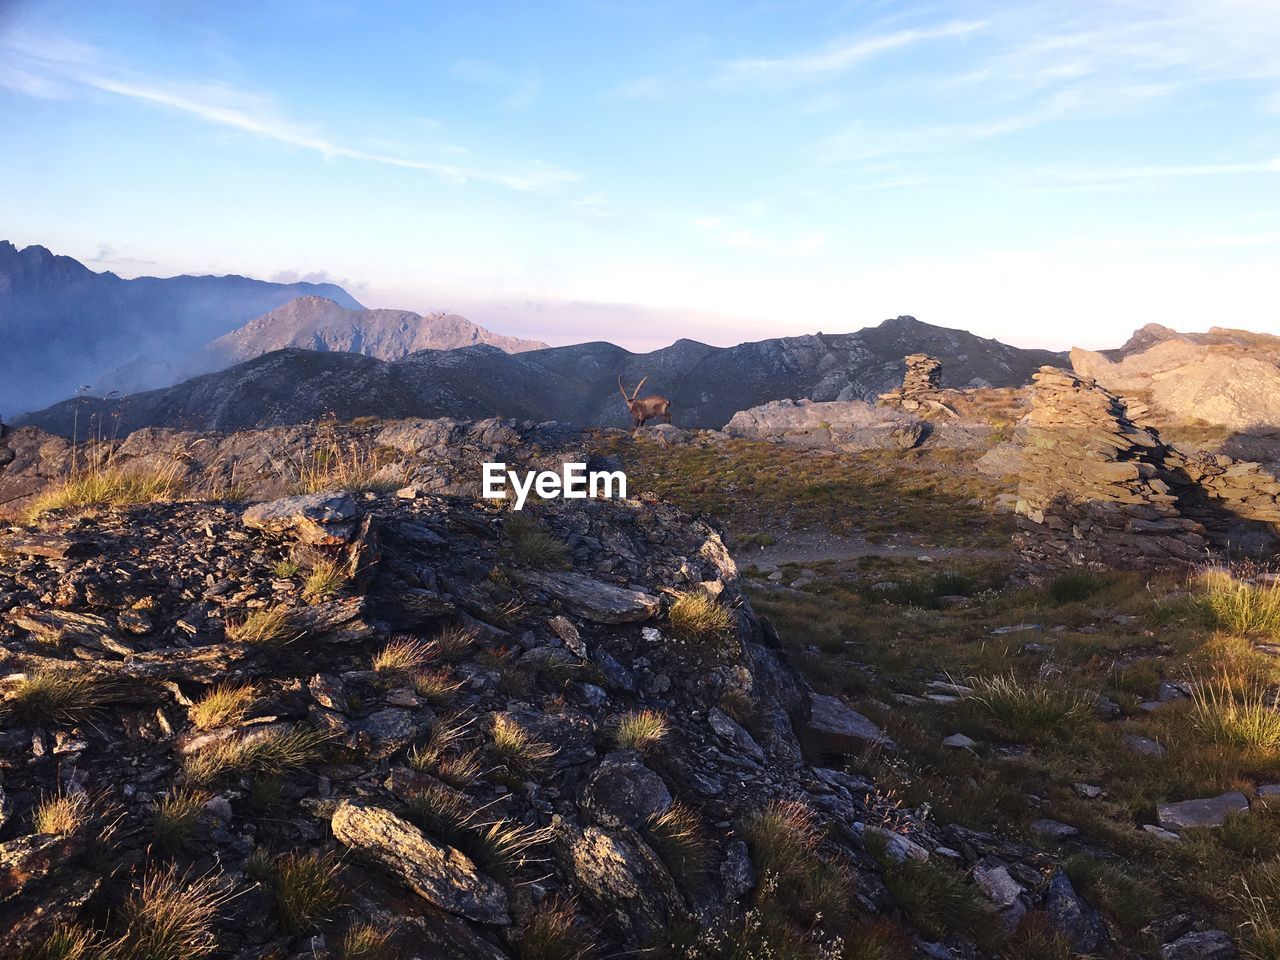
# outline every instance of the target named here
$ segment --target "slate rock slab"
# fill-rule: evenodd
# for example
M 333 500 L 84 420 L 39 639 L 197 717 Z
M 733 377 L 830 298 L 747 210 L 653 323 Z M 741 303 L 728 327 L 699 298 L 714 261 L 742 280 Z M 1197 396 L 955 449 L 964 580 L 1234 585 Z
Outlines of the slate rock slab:
M 246 509 L 241 519 L 245 526 L 270 532 L 293 534 L 305 543 L 317 545 L 344 545 L 353 535 L 360 513 L 355 501 L 348 494 L 318 493 L 283 498 L 253 505 Z
M 548 593 L 582 618 L 600 623 L 620 623 L 643 622 L 659 614 L 660 604 L 658 598 L 648 593 L 607 583 L 579 574 L 566 571 L 547 572 L 539 571 L 523 571 L 518 578 L 525 583 Z
M 835 697 L 815 694 L 810 697 L 811 712 L 804 729 L 811 747 L 820 754 L 857 754 L 874 747 L 893 749 L 895 744 L 876 724 Z
M 1229 814 L 1248 812 L 1249 808 L 1248 800 L 1242 792 L 1234 791 L 1217 796 L 1157 805 L 1157 819 L 1160 826 L 1166 830 L 1178 831 L 1192 827 L 1220 827 Z
M 1228 934 L 1219 930 L 1208 930 L 1189 933 L 1161 948 L 1160 960 L 1232 960 L 1240 955 Z
M 377 863 L 399 877 L 422 898 L 445 911 L 482 923 L 504 925 L 510 922 L 507 895 L 504 889 L 492 879 L 480 873 L 472 861 L 456 849 L 432 842 L 416 827 L 385 809 L 342 801 L 332 815 L 331 825 L 336 838 L 366 858 Z
M 1045 905 L 1051 927 L 1068 939 L 1075 951 L 1086 954 L 1102 954 L 1111 941 L 1105 922 L 1094 908 L 1077 893 L 1066 873 L 1059 869 L 1055 871 L 1051 877 L 1046 890 Z

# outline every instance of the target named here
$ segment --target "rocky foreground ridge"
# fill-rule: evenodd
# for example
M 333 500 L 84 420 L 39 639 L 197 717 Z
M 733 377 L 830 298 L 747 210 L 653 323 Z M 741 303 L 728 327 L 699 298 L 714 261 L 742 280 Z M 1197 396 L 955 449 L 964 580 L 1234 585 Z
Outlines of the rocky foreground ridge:
M 121 957 L 154 932 L 154 909 L 176 890 L 202 907 L 190 955 L 237 957 L 351 956 L 347 940 L 362 922 L 391 937 L 389 957 L 548 957 L 530 945 L 553 929 L 606 957 L 654 948 L 659 956 L 715 956 L 714 943 L 753 942 L 780 895 L 813 911 L 787 919 L 793 940 L 815 951 L 901 915 L 885 881 L 914 869 L 940 869 L 973 884 L 995 927 L 1014 931 L 1033 907 L 1082 952 L 1103 953 L 1111 941 L 1105 924 L 1050 858 L 1022 844 L 952 826 L 940 829 L 840 767 L 847 758 L 895 747 L 875 725 L 836 698 L 816 695 L 779 653 L 772 630 L 742 594 L 735 566 L 714 529 L 656 501 L 551 503 L 533 524 L 489 502 L 424 493 L 411 485 L 396 495 L 313 494 L 255 504 L 176 502 L 0 530 L 0 956 L 48 943 L 71 923 Z M 988 957 L 971 927 L 922 935 L 896 924 L 893 942 L 931 957 Z M 824 880 L 815 889 L 796 889 L 795 856 L 779 856 L 778 835 Z

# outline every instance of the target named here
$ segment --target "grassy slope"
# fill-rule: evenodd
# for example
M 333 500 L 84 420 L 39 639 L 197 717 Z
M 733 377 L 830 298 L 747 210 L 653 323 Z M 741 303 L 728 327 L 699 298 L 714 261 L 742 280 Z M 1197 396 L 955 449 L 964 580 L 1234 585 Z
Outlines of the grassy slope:
M 781 582 L 748 567 L 753 604 L 773 621 L 796 662 L 822 691 L 841 693 L 884 725 L 904 749 L 896 757 L 866 760 L 865 769 L 910 807 L 928 806 L 938 821 L 1029 836 L 1031 821 L 1048 817 L 1076 826 L 1081 834 L 1055 852 L 1090 899 L 1108 913 L 1126 945 L 1137 954 L 1152 950 L 1149 922 L 1189 907 L 1235 935 L 1249 919 L 1269 922 L 1280 907 L 1275 898 L 1242 899 L 1245 890 L 1280 890 L 1280 814 L 1254 812 L 1217 830 L 1190 831 L 1180 843 L 1161 839 L 1140 828 L 1155 821 L 1156 804 L 1280 781 L 1280 746 L 1248 730 L 1227 733 L 1211 705 L 1200 717 L 1191 699 L 1145 710 L 1139 705 L 1157 698 L 1160 682 L 1229 677 L 1235 702 L 1280 680 L 1280 666 L 1259 644 L 1280 638 L 1280 614 L 1245 622 L 1215 587 L 1178 578 L 1115 573 L 1065 577 L 1037 589 L 1011 583 L 1012 561 L 984 558 L 936 564 L 874 557 L 783 567 Z M 933 545 L 966 548 L 1008 545 L 1009 521 L 986 511 L 997 493 L 955 456 L 940 461 L 935 453 L 821 456 L 741 440 L 710 447 L 663 447 L 624 439 L 611 447 L 629 469 L 635 491 L 651 490 L 718 518 L 739 544 L 818 528 L 873 539 L 897 532 Z M 1000 678 L 986 697 L 945 704 L 923 700 L 932 681 L 978 684 Z M 1136 757 L 1121 741 L 1125 733 L 1153 738 L 1168 748 L 1165 760 Z M 978 742 L 978 753 L 942 747 L 943 737 L 964 732 Z M 1100 694 L 1121 706 L 1121 718 L 1104 721 L 1093 707 Z M 1086 800 L 1075 784 L 1101 786 L 1104 796 Z M 993 634 L 1000 626 L 1038 624 L 1037 630 Z M 1253 939 L 1254 956 L 1275 957 L 1261 937 Z M 1256 595 L 1242 604 L 1265 608 L 1277 599 Z

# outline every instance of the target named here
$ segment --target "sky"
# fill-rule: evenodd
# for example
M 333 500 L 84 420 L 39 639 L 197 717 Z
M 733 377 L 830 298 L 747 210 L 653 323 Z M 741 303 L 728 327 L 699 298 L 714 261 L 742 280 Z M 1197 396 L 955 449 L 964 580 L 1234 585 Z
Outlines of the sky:
M 456 311 L 503 332 L 560 343 L 600 339 L 649 350 L 683 336 L 721 345 L 780 335 L 854 330 L 901 314 L 1030 347 L 1114 346 L 1149 321 L 1191 331 L 1221 325 L 1280 332 L 1280 0 L 954 0 L 895 2 L 541 0 L 537 3 L 348 2 L 0 0 L 0 239 L 45 246 L 121 276 L 216 273 L 340 282 L 367 306 Z

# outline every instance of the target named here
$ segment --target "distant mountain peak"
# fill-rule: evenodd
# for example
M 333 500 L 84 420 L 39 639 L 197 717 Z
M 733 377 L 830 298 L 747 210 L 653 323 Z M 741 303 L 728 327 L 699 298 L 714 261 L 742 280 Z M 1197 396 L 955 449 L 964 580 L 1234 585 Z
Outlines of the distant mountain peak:
M 131 392 L 169 384 L 202 370 L 202 348 L 211 340 L 297 296 L 322 293 L 339 301 L 339 305 L 360 310 L 362 305 L 336 284 L 283 284 L 236 276 L 185 276 L 124 279 L 111 272 L 97 272 L 72 257 L 56 254 L 40 244 L 19 249 L 12 241 L 0 240 L 0 393 L 0 413 L 10 415 L 72 394 L 83 384 L 90 384 L 98 394 L 116 390 Z
M 422 350 L 445 350 L 485 344 L 511 354 L 545 348 L 547 344 L 493 333 L 456 314 L 438 313 L 422 315 L 409 311 L 382 309 L 351 310 L 327 298 L 310 294 L 288 301 L 212 342 L 209 347 L 210 355 L 220 363 L 233 363 L 292 346 L 324 352 L 350 352 L 385 360 L 398 360 Z

